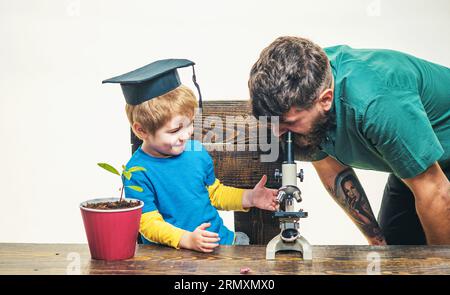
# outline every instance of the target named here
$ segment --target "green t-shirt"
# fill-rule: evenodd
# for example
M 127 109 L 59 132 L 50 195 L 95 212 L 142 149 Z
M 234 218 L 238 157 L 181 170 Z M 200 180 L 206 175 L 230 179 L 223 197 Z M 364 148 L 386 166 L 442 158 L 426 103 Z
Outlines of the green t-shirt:
M 329 131 L 325 140 L 321 146 L 322 151 L 313 159 L 318 161 L 329 155 L 345 165 L 357 168 L 391 172 L 401 178 L 411 178 L 423 172 L 437 160 L 442 166 L 448 166 L 450 162 L 450 69 L 400 52 L 389 50 L 355 49 L 345 46 L 335 46 L 324 49 L 330 61 L 335 81 L 334 96 L 332 110 L 336 115 L 336 128 Z

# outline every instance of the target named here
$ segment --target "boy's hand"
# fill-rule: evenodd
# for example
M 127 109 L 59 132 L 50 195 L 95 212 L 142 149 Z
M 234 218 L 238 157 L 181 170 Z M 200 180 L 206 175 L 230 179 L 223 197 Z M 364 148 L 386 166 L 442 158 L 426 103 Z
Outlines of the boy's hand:
M 217 233 L 206 231 L 206 229 L 212 225 L 209 223 L 204 223 L 199 226 L 192 232 L 187 232 L 184 234 L 182 236 L 179 243 L 180 247 L 182 248 L 208 253 L 213 252 L 214 248 L 219 246 L 218 242 L 220 239 Z
M 246 190 L 244 193 L 242 202 L 243 208 L 255 207 L 266 210 L 275 211 L 277 208 L 276 195 L 277 197 L 277 190 L 273 189 L 266 188 L 265 185 L 267 181 L 267 176 L 263 175 L 261 179 L 255 186 L 252 190 Z

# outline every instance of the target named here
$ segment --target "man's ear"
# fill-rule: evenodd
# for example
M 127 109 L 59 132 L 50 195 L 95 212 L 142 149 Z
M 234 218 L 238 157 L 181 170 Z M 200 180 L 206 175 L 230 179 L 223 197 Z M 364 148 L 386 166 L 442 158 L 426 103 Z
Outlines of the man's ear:
M 138 138 L 142 140 L 146 138 L 148 136 L 148 132 L 145 131 L 145 130 L 140 123 L 134 122 L 132 126 L 132 129 L 135 134 Z
M 318 103 L 321 108 L 325 111 L 328 112 L 331 108 L 333 100 L 333 89 L 328 88 L 323 91 L 318 100 Z

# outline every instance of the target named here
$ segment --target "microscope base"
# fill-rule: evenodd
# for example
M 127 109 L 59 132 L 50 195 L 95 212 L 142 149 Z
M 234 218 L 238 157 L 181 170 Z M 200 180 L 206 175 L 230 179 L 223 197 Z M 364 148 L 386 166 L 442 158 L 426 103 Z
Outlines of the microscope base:
M 272 239 L 268 244 L 266 248 L 266 260 L 274 260 L 276 252 L 288 250 L 301 252 L 303 255 L 303 260 L 312 260 L 312 248 L 308 241 L 302 236 L 298 237 L 294 242 L 284 242 L 281 238 L 280 234 Z

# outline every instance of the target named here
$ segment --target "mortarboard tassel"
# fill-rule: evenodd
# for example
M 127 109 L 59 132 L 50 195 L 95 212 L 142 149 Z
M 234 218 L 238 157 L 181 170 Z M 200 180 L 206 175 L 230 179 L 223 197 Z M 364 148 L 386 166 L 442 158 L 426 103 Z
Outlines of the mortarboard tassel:
M 199 97 L 199 108 L 202 109 L 202 97 L 199 85 L 196 80 L 195 70 L 194 65 L 192 65 L 193 73 L 192 80 L 194 84 L 198 91 Z

